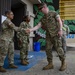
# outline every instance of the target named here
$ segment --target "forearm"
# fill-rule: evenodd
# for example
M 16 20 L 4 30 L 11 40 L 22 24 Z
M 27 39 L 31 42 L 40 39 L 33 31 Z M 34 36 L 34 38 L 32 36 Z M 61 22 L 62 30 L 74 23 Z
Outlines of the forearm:
M 25 31 L 27 29 L 15 26 L 12 28 L 17 32 L 21 31 Z
M 59 30 L 62 30 L 62 21 L 59 21 Z
M 16 31 L 19 31 L 19 27 L 15 26 L 13 23 L 9 23 L 8 26 L 9 27 Z
M 63 27 L 61 19 L 59 18 L 61 17 L 57 18 L 57 20 L 59 24 L 58 23 L 59 27 L 59 30 L 62 30 L 62 25 Z
M 38 23 L 38 25 L 31 29 L 29 30 L 32 32 L 37 30 L 41 27 L 41 23 Z

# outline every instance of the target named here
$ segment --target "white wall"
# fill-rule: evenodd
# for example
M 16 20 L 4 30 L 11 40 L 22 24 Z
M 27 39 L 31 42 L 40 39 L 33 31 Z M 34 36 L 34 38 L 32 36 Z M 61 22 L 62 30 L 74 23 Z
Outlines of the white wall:
M 28 0 L 20 0 L 23 2 L 27 5 L 27 14 L 30 15 L 31 15 L 31 22 L 30 23 L 31 27 L 33 27 L 34 21 L 34 17 L 35 17 L 33 13 L 33 4 Z
M 20 0 L 23 2 L 27 5 L 27 14 L 31 16 L 31 21 L 30 24 L 32 28 L 34 24 L 34 17 L 35 17 L 33 13 L 33 4 L 28 0 Z M 33 50 L 33 38 L 34 36 L 33 31 L 30 35 L 30 38 L 29 41 L 30 39 L 29 50 Z
M 28 0 L 20 0 L 23 2 L 26 4 L 27 4 L 27 11 L 34 13 L 33 12 L 33 4 Z

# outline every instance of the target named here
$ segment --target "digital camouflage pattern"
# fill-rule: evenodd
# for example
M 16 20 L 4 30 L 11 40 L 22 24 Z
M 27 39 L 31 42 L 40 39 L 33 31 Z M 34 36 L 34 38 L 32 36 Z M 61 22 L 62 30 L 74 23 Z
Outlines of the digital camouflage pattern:
M 20 29 L 21 29 L 17 34 L 18 39 L 19 43 L 18 41 L 20 49 L 20 58 L 22 59 L 26 59 L 28 54 L 28 50 L 29 38 L 29 34 L 25 33 L 25 31 L 27 28 L 31 28 L 30 25 L 23 21 L 20 25 Z M 23 29 L 25 30 L 22 30 Z
M 42 26 L 43 24 L 46 29 L 46 31 L 48 31 L 52 37 L 56 36 L 58 33 L 59 27 L 58 23 L 59 24 L 56 19 L 56 18 L 60 16 L 56 13 L 57 12 L 51 11 L 47 14 L 49 15 L 44 15 L 42 19 L 41 20 Z
M 69 29 L 68 25 L 64 24 L 62 28 L 63 32 L 63 35 L 68 35 L 70 33 L 70 29 Z
M 67 51 L 66 44 L 66 37 L 69 33 L 70 31 L 69 27 L 65 24 L 63 24 L 62 31 L 63 29 L 62 41 L 62 47 L 64 51 L 65 55 L 66 53 L 66 49 Z
M 46 30 L 46 49 L 47 59 L 49 63 L 52 62 L 52 56 L 53 58 L 52 53 L 52 47 L 54 46 L 56 51 L 57 51 L 58 54 L 61 61 L 65 60 L 64 52 L 62 48 L 62 45 L 61 38 L 59 38 L 58 34 L 57 36 L 59 28 L 59 24 L 56 19 L 60 16 L 55 12 L 51 11 L 41 19 L 41 24 L 45 26 Z
M 62 48 L 62 45 L 61 38 L 57 37 L 59 36 L 51 37 L 49 32 L 47 32 L 46 35 L 46 53 L 48 62 L 51 63 L 53 61 L 52 48 L 54 47 L 56 51 L 57 52 L 60 59 L 62 61 L 65 59 L 64 52 Z
M 13 40 L 14 36 L 14 30 L 16 30 L 17 32 L 18 28 L 19 27 L 17 27 L 11 22 L 12 21 L 7 18 L 2 24 L 2 31 L 0 37 L 0 66 L 3 66 L 4 65 L 4 61 L 8 53 L 9 64 L 13 64 L 14 62 L 14 44 Z
M 1 39 L 6 40 L 11 40 L 14 36 L 14 29 L 13 28 L 14 24 L 7 18 L 2 24 L 2 33 L 1 31 L 2 35 L 1 33 Z

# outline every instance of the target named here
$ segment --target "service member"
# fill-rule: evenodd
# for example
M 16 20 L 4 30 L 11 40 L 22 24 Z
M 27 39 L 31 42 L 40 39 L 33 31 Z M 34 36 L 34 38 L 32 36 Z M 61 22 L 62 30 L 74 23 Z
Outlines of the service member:
M 66 45 L 66 37 L 69 33 L 70 31 L 69 27 L 65 24 L 64 25 L 64 20 L 62 18 L 62 23 L 63 27 L 62 25 L 63 34 L 61 39 L 62 41 L 62 47 L 64 51 L 66 57 L 67 46 Z
M 29 34 L 25 33 L 25 31 L 23 31 L 29 28 L 31 28 L 29 23 L 30 21 L 30 16 L 27 15 L 23 17 L 23 21 L 20 25 L 20 29 L 21 29 L 18 33 L 17 31 L 18 43 L 20 44 L 18 44 L 20 48 L 20 54 L 21 64 L 24 65 L 28 65 L 29 63 L 27 60 L 28 53 L 28 49 L 29 39 Z M 23 28 L 24 30 L 22 30 Z
M 43 17 L 38 24 L 38 25 L 31 29 L 27 29 L 26 32 L 29 33 L 38 29 L 43 25 L 45 26 L 46 30 L 46 53 L 47 57 L 48 65 L 43 68 L 43 70 L 53 69 L 54 68 L 53 63 L 52 46 L 53 47 L 54 46 L 59 56 L 61 62 L 61 66 L 59 70 L 62 71 L 64 71 L 66 69 L 67 65 L 66 64 L 64 52 L 62 48 L 61 35 L 62 37 L 62 22 L 59 15 L 55 12 L 53 11 L 49 11 L 49 10 L 46 4 L 44 3 L 43 3 L 39 5 L 39 10 L 45 15 Z
M 2 24 L 2 29 L 0 37 L 0 72 L 6 72 L 6 70 L 7 69 L 3 68 L 4 62 L 5 59 L 8 54 L 9 65 L 9 68 L 17 68 L 16 64 L 15 66 L 14 63 L 14 40 L 13 42 L 14 34 L 14 30 L 17 31 L 20 29 L 14 25 L 11 20 L 14 18 L 14 15 L 12 11 L 9 10 L 5 12 L 5 16 L 7 17 L 5 21 L 4 19 L 4 22 Z

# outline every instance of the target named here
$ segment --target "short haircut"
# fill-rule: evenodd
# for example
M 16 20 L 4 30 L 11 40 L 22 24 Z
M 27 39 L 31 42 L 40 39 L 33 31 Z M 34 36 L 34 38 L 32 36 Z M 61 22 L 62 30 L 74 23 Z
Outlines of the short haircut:
M 8 11 L 5 11 L 5 15 L 9 14 L 13 11 L 10 10 L 6 10 Z
M 26 15 L 24 16 L 23 17 L 23 21 L 27 21 L 26 20 L 29 16 L 30 15 Z

